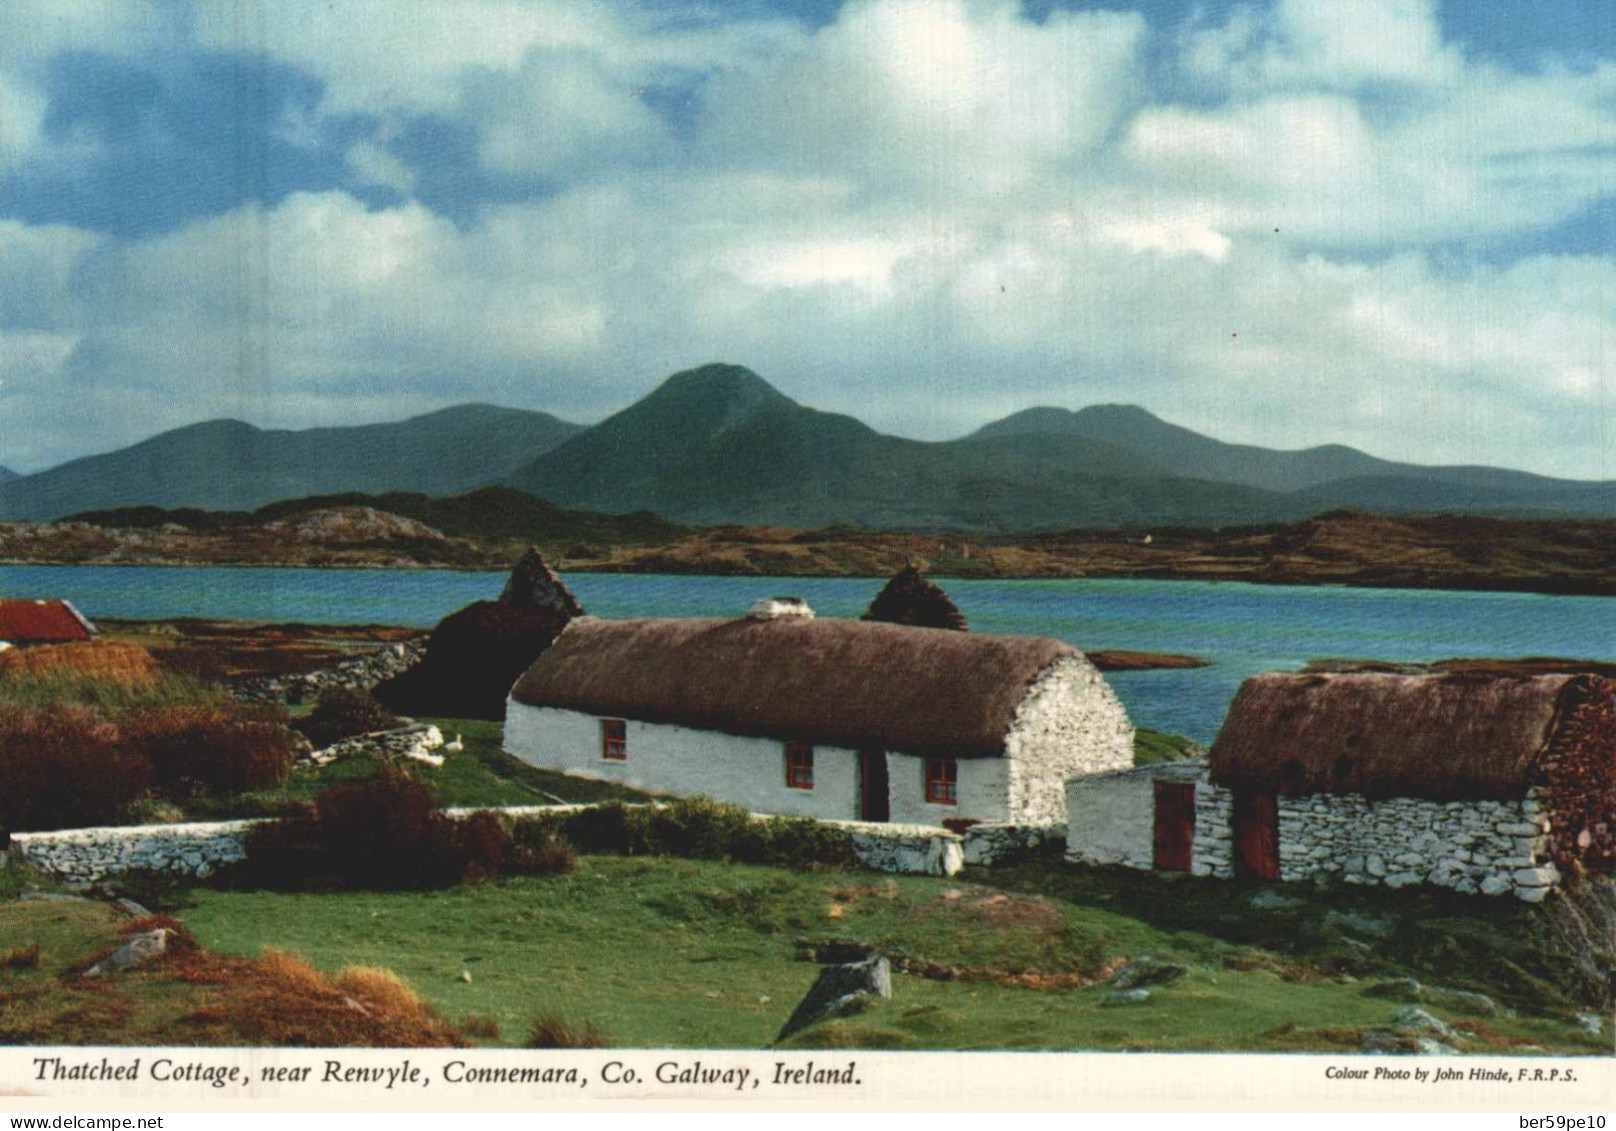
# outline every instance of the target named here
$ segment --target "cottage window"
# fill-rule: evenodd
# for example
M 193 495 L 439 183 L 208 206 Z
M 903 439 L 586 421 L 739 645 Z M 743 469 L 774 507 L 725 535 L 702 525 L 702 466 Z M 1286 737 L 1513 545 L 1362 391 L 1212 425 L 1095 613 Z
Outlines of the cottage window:
M 785 748 L 786 784 L 789 788 L 811 790 L 814 786 L 814 750 L 811 745 L 804 743 L 786 743 Z
M 928 803 L 953 805 L 957 805 L 957 760 L 950 758 L 935 758 L 926 760 L 926 799 Z
M 626 722 L 621 719 L 601 719 L 601 755 L 603 759 L 621 761 L 627 759 Z

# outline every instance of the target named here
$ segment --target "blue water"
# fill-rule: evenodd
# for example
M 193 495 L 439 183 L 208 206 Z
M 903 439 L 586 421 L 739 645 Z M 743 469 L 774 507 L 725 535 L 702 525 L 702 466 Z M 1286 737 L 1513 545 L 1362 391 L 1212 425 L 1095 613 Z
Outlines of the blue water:
M 1552 655 L 1616 661 L 1616 600 L 1517 594 L 1267 586 L 1227 583 L 1079 579 L 1046 581 L 944 581 L 944 585 L 976 631 L 1052 635 L 1084 649 L 1125 649 L 1193 654 L 1213 662 L 1204 669 L 1115 673 L 1109 677 L 1137 724 L 1210 741 L 1240 680 L 1259 671 L 1295 669 L 1315 657 L 1423 661 L 1450 657 Z M 426 627 L 470 601 L 497 596 L 505 577 L 499 572 L 41 566 L 0 566 L 0 596 L 65 596 L 89 616 L 154 618 L 185 616 L 322 623 L 381 623 Z M 803 596 L 821 615 L 857 616 L 883 583 L 875 579 L 802 579 L 576 574 L 565 578 L 590 613 L 606 617 L 739 615 L 758 596 L 788 593 Z

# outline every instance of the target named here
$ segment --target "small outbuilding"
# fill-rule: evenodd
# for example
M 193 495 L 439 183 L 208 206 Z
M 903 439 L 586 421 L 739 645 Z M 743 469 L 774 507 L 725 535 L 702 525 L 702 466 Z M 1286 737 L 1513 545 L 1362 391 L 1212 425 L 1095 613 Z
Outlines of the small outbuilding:
M 0 599 L 0 646 L 22 647 L 88 641 L 98 635 L 96 627 L 68 601 L 57 599 Z
M 575 619 L 513 687 L 507 706 L 504 745 L 511 754 L 538 767 L 666 794 L 712 796 L 764 813 L 933 825 L 955 818 L 997 823 L 1050 824 L 1065 819 L 1064 781 L 1074 776 L 1131 765 L 1133 730 L 1124 709 L 1099 672 L 1073 646 L 1050 638 L 989 635 L 843 619 L 818 619 L 796 599 L 775 598 L 738 619 Z
M 1616 869 L 1616 682 L 1592 675 L 1500 676 L 1351 673 L 1256 676 L 1242 685 L 1208 758 L 1069 782 L 1069 859 L 1212 875 L 1291 880 L 1330 876 L 1347 882 L 1401 887 L 1420 883 L 1539 902 L 1568 875 Z

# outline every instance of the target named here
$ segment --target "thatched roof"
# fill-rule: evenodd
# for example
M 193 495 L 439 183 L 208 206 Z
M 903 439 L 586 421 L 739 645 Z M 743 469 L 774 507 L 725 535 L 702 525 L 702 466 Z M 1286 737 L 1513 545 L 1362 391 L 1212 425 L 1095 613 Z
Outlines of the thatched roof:
M 1248 679 L 1241 687 L 1209 756 L 1214 783 L 1294 795 L 1323 792 L 1452 800 L 1517 798 L 1533 784 L 1533 768 L 1554 743 L 1567 712 L 1592 695 L 1612 695 L 1616 684 L 1591 676 L 1554 675 L 1527 678 L 1356 673 L 1352 674 L 1265 674 Z
M 1038 676 L 1057 660 L 1079 654 L 1069 645 L 1049 638 L 982 635 L 841 619 L 610 619 L 576 618 L 516 684 L 511 697 L 517 703 L 790 741 L 957 757 L 1001 756 L 1019 704 Z

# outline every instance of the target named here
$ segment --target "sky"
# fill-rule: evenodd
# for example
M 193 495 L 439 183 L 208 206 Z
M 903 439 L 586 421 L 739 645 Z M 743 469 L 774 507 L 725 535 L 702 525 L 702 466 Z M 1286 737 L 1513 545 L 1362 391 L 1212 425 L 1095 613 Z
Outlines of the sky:
M 1334 441 L 1417 463 L 1493 463 L 1575 478 L 1616 479 L 1616 17 L 1607 0 L 1351 0 L 243 0 L 6 0 L 0 7 L 0 463 L 25 473 L 200 420 L 230 416 L 271 428 L 389 421 L 468 400 L 534 408 L 587 424 L 627 405 L 675 370 L 715 360 L 748 365 L 796 400 L 917 439 L 947 439 L 1029 406 L 1127 402 L 1227 440 L 1289 448 Z

